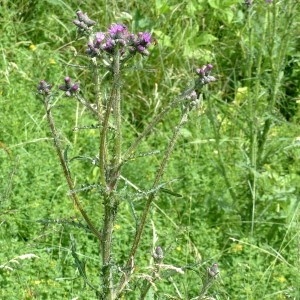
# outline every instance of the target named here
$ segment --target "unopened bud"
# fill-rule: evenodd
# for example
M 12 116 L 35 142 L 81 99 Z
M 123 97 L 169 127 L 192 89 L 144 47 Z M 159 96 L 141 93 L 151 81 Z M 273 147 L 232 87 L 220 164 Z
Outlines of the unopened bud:
M 208 272 L 209 276 L 214 277 L 219 274 L 218 264 L 216 263 L 214 263 L 208 270 Z
M 159 246 L 157 246 L 155 250 L 155 251 L 152 256 L 153 256 L 154 260 L 158 262 L 162 261 L 164 257 L 162 248 Z

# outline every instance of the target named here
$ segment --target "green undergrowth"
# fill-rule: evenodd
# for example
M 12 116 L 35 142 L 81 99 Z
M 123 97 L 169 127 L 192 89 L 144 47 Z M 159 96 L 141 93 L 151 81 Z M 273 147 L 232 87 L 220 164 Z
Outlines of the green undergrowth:
M 85 284 L 75 267 L 71 249 L 70 233 L 75 237 L 78 255 L 85 262 L 87 276 L 96 287 L 99 283 L 99 251 L 97 244 L 67 195 L 68 189 L 61 172 L 41 104 L 36 97 L 36 86 L 42 78 L 58 86 L 66 75 L 78 80 L 87 96 L 92 98 L 93 86 L 88 80 L 90 71 L 76 69 L 66 65 L 85 63 L 84 43 L 76 38 L 77 33 L 71 22 L 79 8 L 98 22 L 102 31 L 114 22 L 124 23 L 134 32 L 151 31 L 157 40 L 149 58 L 136 58 L 134 66 L 129 67 L 123 78 L 124 150 L 153 116 L 184 89 L 193 79 L 192 68 L 208 62 L 213 63 L 218 81 L 204 90 L 203 103 L 190 115 L 190 121 L 183 129 L 163 179 L 165 187 L 174 194 L 159 192 L 154 203 L 136 260 L 136 275 L 128 288 L 131 293 L 128 299 L 138 299 L 139 281 L 150 261 L 154 242 L 165 249 L 164 263 L 184 268 L 185 274 L 174 274 L 170 278 L 155 282 L 147 299 L 191 299 L 199 294 L 204 273 L 211 264 L 217 261 L 221 274 L 207 294 L 216 299 L 299 299 L 299 186 L 300 178 L 299 91 L 300 59 L 299 2 L 290 0 L 273 2 L 257 1 L 249 8 L 241 1 L 153 1 L 149 3 L 137 1 L 95 3 L 88 0 L 79 6 L 77 1 L 0 1 L 0 29 L 1 35 L 0 80 L 0 296 L 4 299 L 96 299 L 93 291 Z M 150 189 L 154 174 L 180 112 L 174 110 L 141 145 L 137 152 L 154 154 L 129 160 L 124 167 L 120 184 L 120 211 L 116 220 L 113 252 L 117 271 L 125 263 L 135 231 L 135 214 L 141 212 L 144 204 L 137 196 L 136 189 L 146 192 Z M 72 100 L 58 96 L 57 105 L 53 111 L 69 158 L 86 155 L 94 158 L 98 150 L 96 129 L 73 131 L 76 126 L 94 125 L 91 116 Z M 98 180 L 98 169 L 87 160 L 77 159 L 70 164 L 70 170 L 75 173 L 78 187 L 87 187 Z M 94 222 L 100 226 L 103 214 L 97 201 L 100 192 L 91 188 L 80 192 L 82 202 Z M 104 81 L 101 93 L 105 96 L 108 92 Z

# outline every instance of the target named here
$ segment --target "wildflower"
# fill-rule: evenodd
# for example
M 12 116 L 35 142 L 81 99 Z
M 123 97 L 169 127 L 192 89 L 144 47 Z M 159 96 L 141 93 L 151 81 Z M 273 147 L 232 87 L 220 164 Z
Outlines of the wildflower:
M 92 20 L 85 14 L 81 11 L 80 10 L 76 12 L 78 20 L 73 20 L 73 24 L 77 26 L 79 32 L 85 34 L 89 34 L 91 30 L 91 27 L 96 24 L 96 22 Z
M 29 49 L 32 51 L 36 51 L 36 47 L 37 49 L 36 45 L 32 44 L 29 46 Z
M 91 42 L 90 41 L 87 45 L 88 47 L 86 51 L 86 52 L 89 56 L 94 57 L 98 56 L 100 53 L 99 48 L 97 48 L 94 46 L 96 45 Z
M 237 252 L 239 252 L 243 250 L 243 245 L 241 244 L 236 244 L 232 247 L 232 251 L 236 253 Z
M 114 227 L 115 230 L 118 230 L 122 227 L 118 224 L 115 224 Z
M 52 87 L 52 85 L 48 84 L 45 80 L 41 80 L 37 88 L 39 94 L 43 94 L 48 95 L 50 94 L 50 91 Z
M 266 3 L 272 3 L 272 0 L 266 0 Z
M 281 283 L 283 283 L 287 281 L 285 277 L 284 276 L 280 276 L 276 278 L 278 282 L 279 281 Z
M 147 49 L 152 43 L 151 33 L 145 32 L 140 32 L 136 35 L 128 32 L 128 30 L 126 26 L 122 24 L 112 24 L 107 32 L 97 32 L 95 35 L 94 40 L 89 42 L 87 45 L 86 53 L 92 57 L 99 57 L 103 51 L 109 54 L 113 55 L 117 45 L 122 59 L 122 60 L 126 60 L 137 53 L 147 56 L 150 54 Z M 80 20 L 73 21 L 80 26 Z M 129 53 L 129 55 L 124 55 Z
M 127 37 L 128 35 L 128 31 L 126 26 L 122 24 L 112 24 L 109 30 L 109 35 L 110 33 L 111 38 L 115 39 L 119 39 L 121 40 Z
M 114 48 L 115 44 L 111 38 L 108 38 L 106 42 L 103 47 L 105 51 L 112 54 L 114 52 Z
M 80 91 L 79 84 L 77 83 L 72 83 L 71 79 L 68 76 L 64 78 L 65 83 L 64 85 L 60 85 L 59 88 L 60 90 L 65 91 L 65 95 L 68 97 L 71 97 L 76 93 Z
M 164 257 L 162 248 L 159 246 L 157 246 L 155 250 L 155 251 L 152 256 L 156 262 L 160 262 L 162 261 Z
M 208 269 L 208 272 L 209 276 L 214 277 L 218 275 L 219 273 L 218 265 L 219 264 L 215 263 Z
M 140 32 L 136 35 L 130 35 L 129 40 L 130 45 L 129 50 L 130 52 L 134 54 L 134 53 L 138 52 L 143 55 L 148 56 L 149 54 L 148 50 L 147 49 L 152 43 L 151 33 L 145 32 Z
M 210 75 L 210 73 L 213 68 L 214 67 L 210 64 L 209 64 L 202 66 L 202 68 L 197 68 L 196 70 L 196 74 L 199 75 L 198 85 L 199 84 L 201 85 L 198 87 L 201 87 L 206 84 L 216 81 L 216 79 L 215 77 Z
M 79 21 L 83 22 L 85 24 L 89 27 L 90 27 L 96 24 L 96 22 L 90 19 L 87 15 L 88 14 L 83 14 L 83 12 L 81 11 L 77 11 L 77 14 L 76 12 Z

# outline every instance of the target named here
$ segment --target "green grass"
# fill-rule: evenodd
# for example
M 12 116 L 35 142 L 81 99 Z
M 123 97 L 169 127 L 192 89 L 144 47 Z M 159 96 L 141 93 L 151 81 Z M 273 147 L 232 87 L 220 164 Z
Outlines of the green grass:
M 219 263 L 220 275 L 207 294 L 217 299 L 299 299 L 299 201 L 300 197 L 299 124 L 300 118 L 299 97 L 300 59 L 299 2 L 291 0 L 274 2 L 256 1 L 249 9 L 240 1 L 189 1 L 178 3 L 174 1 L 129 2 L 120 4 L 116 1 L 97 4 L 88 1 L 78 8 L 76 1 L 2 1 L 0 15 L 1 50 L 0 61 L 0 272 L 1 299 L 95 299 L 94 292 L 86 286 L 75 267 L 71 251 L 70 233 L 76 237 L 78 256 L 86 261 L 86 271 L 90 281 L 97 286 L 100 261 L 98 245 L 92 235 L 67 223 L 80 216 L 66 194 L 68 189 L 61 172 L 42 106 L 35 94 L 39 80 L 44 79 L 56 85 L 61 84 L 66 75 L 77 77 L 90 98 L 93 90 L 88 71 L 67 67 L 67 63 L 84 63 L 85 41 L 75 40 L 76 30 L 71 22 L 79 8 L 98 22 L 101 31 L 114 22 L 124 22 L 133 32 L 152 31 L 158 43 L 152 50 L 149 58 L 135 59 L 135 65 L 126 71 L 123 84 L 124 138 L 129 141 L 145 127 L 151 116 L 179 94 L 193 80 L 192 68 L 211 61 L 215 67 L 214 74 L 218 75 L 218 81 L 205 90 L 203 103 L 191 116 L 181 135 L 163 179 L 169 189 L 184 196 L 179 198 L 161 192 L 155 201 L 136 260 L 137 272 L 129 288 L 135 291 L 124 299 L 138 299 L 139 276 L 147 273 L 154 240 L 166 250 L 164 263 L 176 266 L 189 266 L 184 275 L 174 274 L 172 284 L 166 280 L 156 281 L 157 289 L 151 289 L 148 299 L 167 299 L 168 294 L 180 300 L 175 285 L 184 299 L 193 299 L 201 290 L 201 280 L 208 266 L 215 262 Z M 73 132 L 75 125 L 92 125 L 94 120 L 71 100 L 60 97 L 58 107 L 53 111 L 65 145 L 70 144 L 69 156 L 83 155 L 94 156 L 97 152 L 97 130 Z M 172 111 L 139 148 L 140 152 L 160 150 L 160 154 L 129 161 L 124 167 L 122 175 L 143 190 L 149 189 L 159 162 L 180 112 Z M 133 191 L 122 182 L 120 211 L 118 215 L 113 248 L 115 268 L 124 265 L 135 231 L 134 219 L 127 200 Z M 76 173 L 77 185 L 87 185 L 98 178 L 98 170 L 84 161 L 77 160 L 70 166 Z M 98 194 L 88 190 L 84 195 L 83 204 L 95 222 L 101 221 L 103 211 L 97 202 Z M 142 200 L 133 200 L 137 214 L 143 210 Z M 37 220 L 53 220 L 52 224 L 38 223 Z M 108 93 L 105 83 L 101 92 Z M 58 218 L 66 222 L 55 223 Z M 24 256 L 33 253 L 36 257 Z

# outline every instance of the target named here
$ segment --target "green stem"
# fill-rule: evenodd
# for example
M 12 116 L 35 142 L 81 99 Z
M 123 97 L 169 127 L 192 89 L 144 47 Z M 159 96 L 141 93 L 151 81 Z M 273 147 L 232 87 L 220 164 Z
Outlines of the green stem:
M 180 121 L 177 127 L 175 127 L 172 137 L 165 152 L 164 156 L 158 171 L 152 186 L 152 189 L 155 189 L 158 185 L 163 175 L 166 166 L 171 154 L 172 153 L 179 134 L 181 128 L 187 121 L 189 110 L 188 105 L 184 110 Z M 126 268 L 131 270 L 133 266 L 136 253 L 140 243 L 143 232 L 145 227 L 148 214 L 152 203 L 155 197 L 155 191 L 148 196 L 142 216 L 135 237 L 129 256 L 127 260 Z M 118 298 L 124 288 L 130 279 L 130 272 L 128 272 L 122 276 L 119 286 L 117 289 L 116 296 L 115 298 Z
M 111 94 L 104 119 L 102 133 L 101 131 L 100 154 L 100 169 L 102 173 L 101 181 L 106 185 L 107 192 L 104 198 L 104 218 L 102 236 L 102 277 L 103 291 L 101 297 L 109 300 L 113 299 L 113 279 L 111 257 L 113 228 L 115 219 L 117 212 L 118 201 L 115 197 L 114 192 L 119 174 L 119 170 L 116 171 L 115 165 L 118 165 L 121 159 L 121 147 L 122 143 L 121 124 L 120 84 L 120 53 L 118 48 L 116 48 L 113 58 L 113 81 Z M 114 122 L 116 132 L 115 135 L 113 153 L 109 172 L 105 165 L 107 160 L 105 152 L 106 152 L 106 135 L 108 127 L 108 120 L 112 108 L 113 108 Z M 106 170 L 107 174 L 104 173 Z
M 67 162 L 65 161 L 61 143 L 60 142 L 57 130 L 56 129 L 53 117 L 51 110 L 51 107 L 49 103 L 49 96 L 47 96 L 44 102 L 44 106 L 47 113 L 47 118 L 54 140 L 54 145 L 65 177 L 69 188 L 72 191 L 75 187 L 68 168 Z M 77 208 L 86 222 L 89 228 L 100 241 L 102 240 L 102 236 L 100 232 L 95 227 L 83 208 L 80 202 L 78 197 L 76 193 L 71 193 L 70 196 L 73 200 Z
M 193 86 L 189 88 L 180 95 L 174 100 L 158 114 L 144 130 L 131 145 L 128 149 L 123 156 L 123 158 L 122 163 L 128 159 L 134 152 L 141 142 L 143 138 L 145 138 L 153 129 L 163 118 L 170 110 L 174 108 L 185 99 L 185 97 L 189 95 L 193 90 L 194 92 L 194 84 Z
M 112 171 L 112 175 L 110 179 L 109 189 L 114 190 L 120 175 L 120 168 L 116 167 L 121 163 L 122 138 L 122 131 L 121 116 L 122 118 L 121 108 L 120 85 L 121 85 L 120 72 L 120 56 L 116 54 L 114 64 L 114 76 L 115 84 L 114 82 L 115 93 L 115 97 L 113 103 L 113 110 L 115 130 L 114 148 L 113 153 Z

